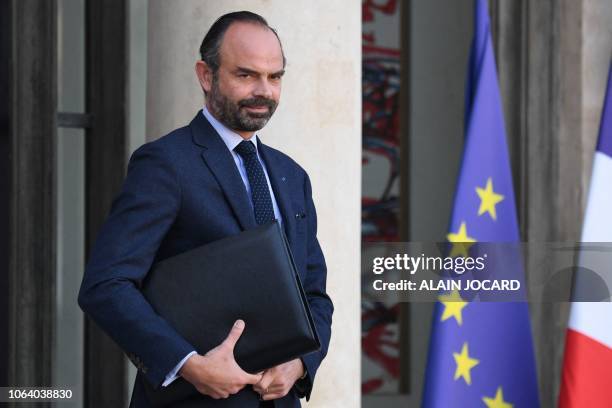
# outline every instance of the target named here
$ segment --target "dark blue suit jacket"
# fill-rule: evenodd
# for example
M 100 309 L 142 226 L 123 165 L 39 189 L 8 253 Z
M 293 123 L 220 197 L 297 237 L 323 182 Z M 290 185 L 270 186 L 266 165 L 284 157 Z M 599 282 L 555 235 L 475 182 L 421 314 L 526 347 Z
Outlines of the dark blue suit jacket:
M 79 295 L 79 305 L 93 320 L 115 340 L 140 370 L 132 395 L 132 407 L 148 407 L 140 381 L 147 381 L 156 386 L 160 386 L 166 376 L 193 347 L 153 310 L 141 293 L 140 288 L 152 264 L 163 259 L 256 226 L 250 200 L 231 154 L 220 137 L 199 111 L 190 124 L 140 148 L 133 154 L 122 190 L 114 202 L 109 216 L 101 230 L 88 262 Z M 288 156 L 260 143 L 259 151 L 264 161 L 283 219 L 283 223 L 310 306 L 322 344 L 321 351 L 302 356 L 308 375 L 308 385 L 312 386 L 316 372 L 327 351 L 331 332 L 332 303 L 326 292 L 326 264 L 316 236 L 317 222 L 309 178 L 304 170 Z M 250 386 L 226 400 L 216 400 L 203 396 L 189 406 L 257 407 L 259 398 Z M 300 405 L 294 389 L 287 397 L 276 401 L 276 407 Z M 311 393 L 308 386 L 306 396 Z

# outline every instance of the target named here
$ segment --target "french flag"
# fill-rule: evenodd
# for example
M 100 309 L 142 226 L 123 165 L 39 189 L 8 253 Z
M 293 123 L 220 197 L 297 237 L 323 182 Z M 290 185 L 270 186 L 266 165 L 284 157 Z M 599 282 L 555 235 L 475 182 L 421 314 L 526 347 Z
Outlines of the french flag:
M 612 304 L 609 299 L 599 302 L 572 302 L 567 332 L 561 388 L 558 408 L 604 408 L 612 407 Z M 612 64 L 609 71 L 606 98 L 602 114 L 598 144 L 594 159 L 592 175 L 582 234 L 582 242 L 612 242 Z M 574 296 L 576 287 L 589 286 L 579 271 L 574 280 Z M 611 264 L 600 273 L 610 274 Z M 583 293 L 582 299 L 586 298 Z

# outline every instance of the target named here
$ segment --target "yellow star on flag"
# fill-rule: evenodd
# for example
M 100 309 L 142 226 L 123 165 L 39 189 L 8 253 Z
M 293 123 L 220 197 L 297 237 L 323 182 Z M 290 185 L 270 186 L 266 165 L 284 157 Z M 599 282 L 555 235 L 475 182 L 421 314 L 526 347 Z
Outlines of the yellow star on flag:
M 488 177 L 485 188 L 476 187 L 476 191 L 481 200 L 480 206 L 478 212 L 479 216 L 487 212 L 488 212 L 492 219 L 496 221 L 496 205 L 504 199 L 503 195 L 495 193 L 493 189 L 492 177 Z
M 507 403 L 509 402 L 504 401 L 502 389 L 501 385 L 497 390 L 495 397 L 496 398 L 483 397 L 484 402 L 488 408 L 513 408 L 513 404 Z
M 467 306 L 467 302 L 462 299 L 458 291 L 455 290 L 448 294 L 444 294 L 440 295 L 438 299 L 444 306 L 444 310 L 441 317 L 441 321 L 444 321 L 452 317 L 454 317 L 458 324 L 458 325 L 462 325 L 462 309 Z
M 459 229 L 458 233 L 448 233 L 447 238 L 449 242 L 453 243 L 453 246 L 451 250 L 450 257 L 460 256 L 467 257 L 468 255 L 468 249 L 477 241 L 473 238 L 468 236 L 467 231 L 466 223 L 462 222 Z
M 470 357 L 468 353 L 468 345 L 466 341 L 462 348 L 461 353 L 454 352 L 453 354 L 457 367 L 454 376 L 454 381 L 462 377 L 468 385 L 471 385 L 471 372 L 470 370 L 479 364 L 479 360 Z

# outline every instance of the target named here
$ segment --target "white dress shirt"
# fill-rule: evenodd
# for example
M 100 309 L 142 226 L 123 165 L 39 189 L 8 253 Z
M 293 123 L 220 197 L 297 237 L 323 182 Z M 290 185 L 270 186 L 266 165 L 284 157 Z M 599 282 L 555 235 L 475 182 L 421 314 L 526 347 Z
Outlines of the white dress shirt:
M 234 150 L 237 145 L 244 140 L 241 136 L 230 129 L 220 122 L 204 107 L 202 113 L 217 132 L 231 153 L 246 189 L 249 197 L 252 198 L 250 185 L 242 157 Z M 266 167 L 259 153 L 259 140 L 255 133 L 249 140 L 254 140 L 258 158 L 264 172 L 267 182 L 272 202 L 275 218 L 282 224 L 282 219 L 278 205 L 271 185 Z M 182 359 L 166 377 L 162 385 L 166 387 L 178 378 L 178 372 L 190 357 L 196 353 L 196 351 L 192 351 Z M 253 205 L 252 200 L 250 200 L 251 207 Z

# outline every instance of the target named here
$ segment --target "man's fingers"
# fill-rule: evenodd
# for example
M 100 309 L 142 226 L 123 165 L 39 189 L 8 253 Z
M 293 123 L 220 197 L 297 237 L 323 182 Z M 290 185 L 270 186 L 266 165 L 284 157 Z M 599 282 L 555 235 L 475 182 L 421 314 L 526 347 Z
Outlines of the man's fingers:
M 247 384 L 255 385 L 261 382 L 264 376 L 261 374 L 250 374 L 245 372 L 245 376 L 244 383 Z
M 243 320 L 237 320 L 232 327 L 226 339 L 224 340 L 223 344 L 227 346 L 233 350 L 234 347 L 244 330 L 245 324 Z
M 265 394 L 266 390 L 274 380 L 274 376 L 268 371 L 264 373 L 259 382 L 254 385 L 254 390 L 261 394 Z
M 283 394 L 282 392 L 277 392 L 275 393 L 270 393 L 264 394 L 261 399 L 266 401 L 269 400 L 278 399 L 283 397 L 287 394 Z
M 278 393 L 284 390 L 284 388 L 282 385 L 278 385 L 274 383 L 267 387 L 267 392 L 270 393 Z

